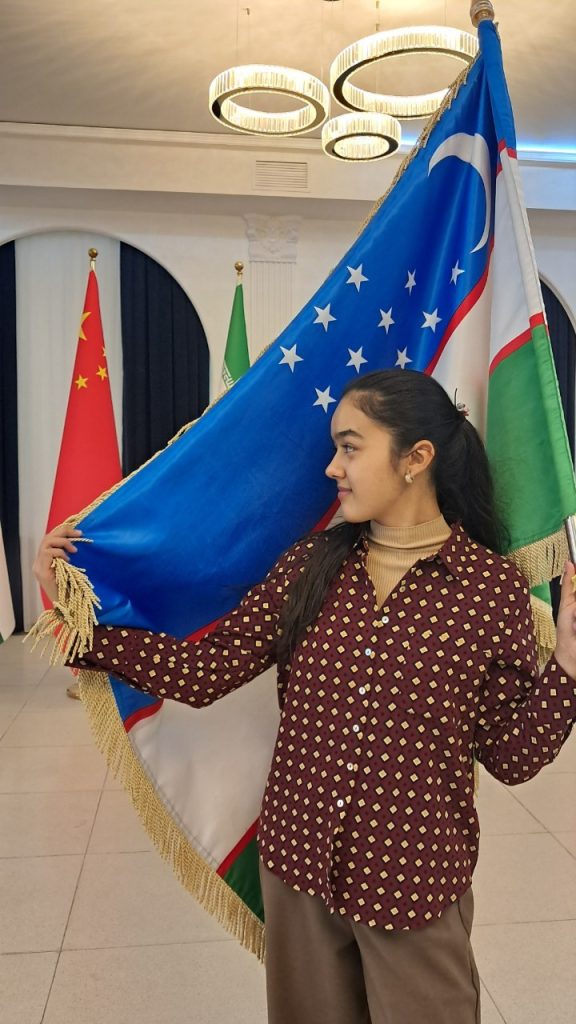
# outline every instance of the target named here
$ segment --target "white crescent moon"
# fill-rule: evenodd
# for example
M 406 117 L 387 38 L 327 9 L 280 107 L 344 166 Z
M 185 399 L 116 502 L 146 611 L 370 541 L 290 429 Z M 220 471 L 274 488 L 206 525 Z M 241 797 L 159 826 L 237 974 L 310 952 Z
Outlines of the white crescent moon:
M 484 186 L 486 203 L 486 210 L 484 230 L 479 241 L 471 251 L 473 253 L 479 250 L 485 245 L 489 235 L 491 207 L 491 190 L 490 155 L 487 143 L 483 136 L 479 134 L 456 133 L 448 137 L 434 152 L 429 162 L 428 173 L 442 160 L 452 155 L 473 166 L 479 174 Z

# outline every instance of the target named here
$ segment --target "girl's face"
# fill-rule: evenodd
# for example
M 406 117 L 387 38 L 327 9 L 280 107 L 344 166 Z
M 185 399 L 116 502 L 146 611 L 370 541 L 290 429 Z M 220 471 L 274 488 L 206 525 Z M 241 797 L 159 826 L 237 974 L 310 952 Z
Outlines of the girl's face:
M 346 396 L 338 405 L 332 419 L 331 431 L 336 450 L 334 457 L 326 469 L 326 474 L 337 483 L 342 515 L 348 522 L 365 522 L 374 520 L 385 525 L 400 526 L 423 520 L 417 510 L 418 499 L 425 498 L 424 505 L 429 506 L 429 480 L 426 478 L 426 493 L 422 489 L 425 474 L 420 472 L 428 466 L 430 459 L 425 459 L 426 465 L 419 468 L 414 463 L 416 452 L 408 453 L 398 458 L 394 456 L 390 431 L 358 409 L 351 397 Z M 409 469 L 414 474 L 414 484 L 407 483 L 404 476 Z M 435 513 L 427 507 L 425 514 L 432 518 Z M 421 442 L 426 447 L 430 442 Z M 433 503 L 437 509 L 434 494 Z

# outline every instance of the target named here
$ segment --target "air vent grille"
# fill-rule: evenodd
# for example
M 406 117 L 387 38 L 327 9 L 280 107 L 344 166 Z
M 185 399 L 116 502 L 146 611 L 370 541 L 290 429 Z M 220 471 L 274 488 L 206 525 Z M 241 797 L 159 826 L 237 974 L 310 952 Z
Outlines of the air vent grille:
M 256 191 L 288 192 L 298 193 L 307 192 L 309 188 L 308 175 L 308 163 L 304 161 L 273 161 L 257 160 L 255 164 L 254 186 Z

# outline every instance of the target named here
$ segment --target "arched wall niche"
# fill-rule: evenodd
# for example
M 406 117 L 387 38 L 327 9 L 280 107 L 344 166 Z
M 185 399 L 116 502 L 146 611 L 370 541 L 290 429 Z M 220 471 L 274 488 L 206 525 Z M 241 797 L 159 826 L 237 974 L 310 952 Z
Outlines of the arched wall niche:
M 13 381 L 4 372 L 1 387 L 17 397 L 12 416 L 2 416 L 2 428 L 9 448 L 16 440 L 18 467 L 3 484 L 2 506 L 19 509 L 17 522 L 23 609 L 17 609 L 19 624 L 28 627 L 40 610 L 37 589 L 31 579 L 30 567 L 45 526 L 61 440 L 89 268 L 88 248 L 95 247 L 99 253 L 96 269 L 99 283 L 101 313 L 119 442 L 126 471 L 130 471 L 164 445 L 183 424 L 197 417 L 209 401 L 209 352 L 203 325 L 180 282 L 173 279 L 168 270 L 141 250 L 112 237 L 92 231 L 52 231 L 45 227 L 41 232 L 21 231 L 14 243 L 16 332 L 13 342 L 3 337 L 3 346 L 14 344 Z M 3 514 L 5 544 L 11 553 L 10 568 L 14 576 L 14 516 L 7 525 Z M 131 426 L 122 446 L 123 421 Z M 122 385 L 130 377 L 139 382 L 137 387 Z M 137 259 L 137 274 L 126 271 Z M 164 354 L 167 372 L 161 375 Z

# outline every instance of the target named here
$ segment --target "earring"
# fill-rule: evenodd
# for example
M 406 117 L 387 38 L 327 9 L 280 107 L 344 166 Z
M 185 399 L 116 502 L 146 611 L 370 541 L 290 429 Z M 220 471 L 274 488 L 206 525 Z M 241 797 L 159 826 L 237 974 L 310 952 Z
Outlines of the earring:
M 404 479 L 407 484 L 412 484 L 413 482 L 413 477 L 410 471 L 408 470 L 405 475 Z

